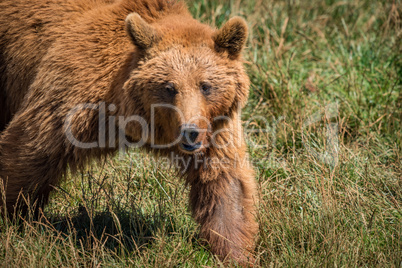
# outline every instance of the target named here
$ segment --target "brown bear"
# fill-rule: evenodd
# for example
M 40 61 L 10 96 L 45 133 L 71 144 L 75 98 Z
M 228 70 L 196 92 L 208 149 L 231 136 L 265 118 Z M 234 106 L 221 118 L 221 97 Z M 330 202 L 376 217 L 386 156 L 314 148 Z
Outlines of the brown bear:
M 252 251 L 258 226 L 255 220 L 256 182 L 249 162 L 241 127 L 240 110 L 247 100 L 249 81 L 244 69 L 241 55 L 247 36 L 247 24 L 239 17 L 232 18 L 217 30 L 193 19 L 184 3 L 176 0 L 2 0 L 0 6 L 0 175 L 6 195 L 2 203 L 10 215 L 26 211 L 28 206 L 39 209 L 47 202 L 50 191 L 64 176 L 67 170 L 75 171 L 84 167 L 90 159 L 103 157 L 129 146 L 141 147 L 158 155 L 170 156 L 177 165 L 178 173 L 190 187 L 190 203 L 193 217 L 201 225 L 200 235 L 210 243 L 211 250 L 221 258 L 234 259 L 244 264 L 252 262 Z

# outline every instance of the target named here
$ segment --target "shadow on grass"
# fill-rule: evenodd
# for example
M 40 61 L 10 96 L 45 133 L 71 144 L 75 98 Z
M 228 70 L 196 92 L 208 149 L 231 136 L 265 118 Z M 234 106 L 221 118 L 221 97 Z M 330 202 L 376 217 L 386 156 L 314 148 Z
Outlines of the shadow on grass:
M 74 234 L 76 243 L 78 247 L 90 248 L 101 243 L 102 246 L 115 252 L 122 250 L 127 252 L 140 251 L 141 248 L 153 243 L 156 233 L 161 230 L 168 235 L 173 233 L 175 223 L 172 222 L 172 218 L 163 213 L 157 212 L 153 214 L 145 214 L 140 210 L 135 211 L 103 212 L 98 212 L 92 215 L 83 207 L 79 207 L 79 211 L 76 215 L 68 216 L 61 216 L 47 215 L 47 224 L 53 230 L 67 236 L 68 235 Z

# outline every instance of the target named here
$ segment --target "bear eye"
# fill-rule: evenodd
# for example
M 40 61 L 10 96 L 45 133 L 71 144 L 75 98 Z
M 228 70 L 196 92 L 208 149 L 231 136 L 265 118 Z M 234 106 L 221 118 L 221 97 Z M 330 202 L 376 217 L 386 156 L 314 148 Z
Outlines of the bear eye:
M 173 96 L 177 94 L 178 93 L 174 85 L 172 84 L 174 83 L 169 83 L 171 82 L 165 84 L 165 89 L 169 94 Z
M 212 88 L 212 85 L 206 82 L 202 82 L 204 83 L 201 83 L 200 88 L 201 91 L 205 94 L 209 94 Z

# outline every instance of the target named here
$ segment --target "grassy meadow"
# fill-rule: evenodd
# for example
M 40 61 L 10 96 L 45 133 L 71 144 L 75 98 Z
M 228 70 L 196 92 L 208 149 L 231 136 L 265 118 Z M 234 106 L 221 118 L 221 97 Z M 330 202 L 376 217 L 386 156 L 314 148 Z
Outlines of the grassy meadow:
M 284 1 L 274 0 L 188 0 L 192 14 L 203 22 L 219 27 L 232 16 L 239 15 L 246 19 L 250 28 L 249 40 L 244 54 L 245 64 L 252 83 L 249 101 L 243 112 L 249 150 L 257 175 L 260 199 L 257 217 L 260 227 L 255 254 L 258 267 L 402 267 L 402 259 L 402 4 L 400 0 L 379 1 L 293 0 Z M 0 267 L 216 267 L 223 266 L 198 237 L 198 227 L 191 217 L 187 202 L 188 189 L 166 165 L 161 165 L 150 156 L 134 150 L 125 157 L 109 158 L 66 180 L 54 191 L 42 221 L 26 221 L 19 225 L 0 219 Z

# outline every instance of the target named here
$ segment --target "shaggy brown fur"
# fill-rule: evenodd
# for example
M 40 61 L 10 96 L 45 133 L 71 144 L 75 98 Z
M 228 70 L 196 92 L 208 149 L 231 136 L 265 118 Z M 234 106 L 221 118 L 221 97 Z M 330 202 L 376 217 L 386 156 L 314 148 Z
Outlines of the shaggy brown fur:
M 201 234 L 209 243 L 213 252 L 223 258 L 230 257 L 246 265 L 252 262 L 251 252 L 258 227 L 254 218 L 256 192 L 253 172 L 248 163 L 246 149 L 241 132 L 239 110 L 247 100 L 249 81 L 242 65 L 241 54 L 247 35 L 247 26 L 241 18 L 233 18 L 218 31 L 193 19 L 182 2 L 159 0 L 52 0 L 45 3 L 41 0 L 2 0 L 0 6 L 0 173 L 6 192 L 5 206 L 11 214 L 18 210 L 27 209 L 20 200 L 25 197 L 38 208 L 46 203 L 53 185 L 57 184 L 69 167 L 73 172 L 85 166 L 90 158 L 103 156 L 117 151 L 123 143 L 144 141 L 142 146 L 158 154 L 180 157 L 179 168 L 190 187 L 190 202 L 194 219 L 201 224 Z M 194 126 L 198 134 L 190 145 L 203 144 L 192 151 L 182 148 L 189 143 L 179 133 L 188 125 Z M 80 142 L 97 144 L 89 148 L 76 147 L 67 136 L 68 131 Z M 151 112 L 154 104 L 166 104 L 176 107 L 182 112 L 182 116 L 170 109 L 156 107 L 154 118 Z M 141 116 L 148 125 L 145 129 L 131 116 Z M 82 104 L 97 104 L 95 108 L 73 109 Z M 164 148 L 154 147 L 168 144 L 179 138 L 180 142 Z M 99 125 L 107 127 L 104 135 L 99 132 Z M 107 107 L 100 117 L 102 103 Z M 144 135 L 148 131 L 154 133 L 154 137 Z M 216 160 L 224 161 L 217 166 Z

